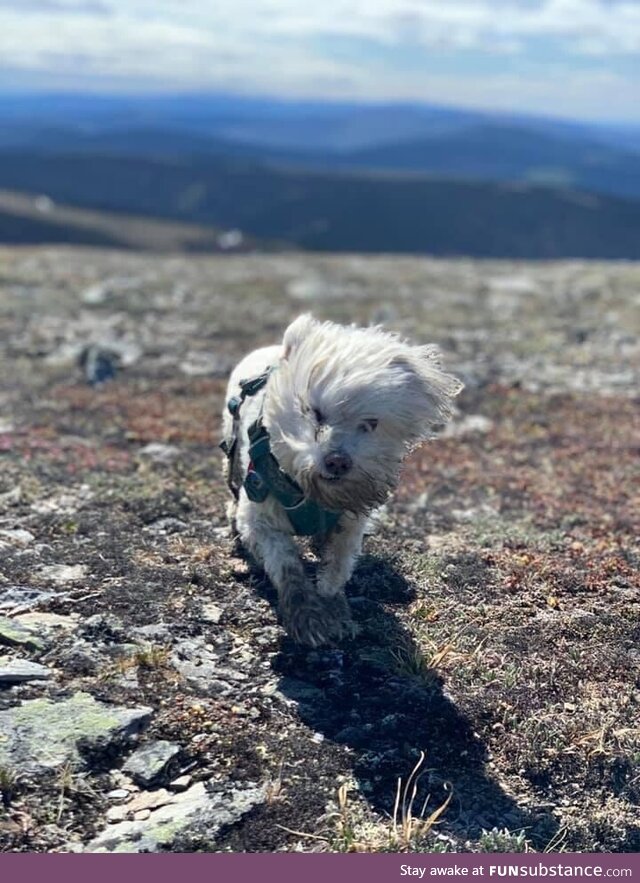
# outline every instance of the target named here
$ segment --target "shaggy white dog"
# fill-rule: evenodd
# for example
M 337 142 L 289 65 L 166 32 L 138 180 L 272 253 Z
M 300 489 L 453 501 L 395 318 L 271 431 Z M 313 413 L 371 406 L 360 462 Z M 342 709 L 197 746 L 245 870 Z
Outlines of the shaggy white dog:
M 409 449 L 450 418 L 453 399 L 463 386 L 456 378 L 442 371 L 436 347 L 411 345 L 395 335 L 376 328 L 345 327 L 303 315 L 286 328 L 283 344 L 253 351 L 235 369 L 230 378 L 224 428 L 228 481 L 236 499 L 229 514 L 243 543 L 265 570 L 278 592 L 280 611 L 286 630 L 298 642 L 312 646 L 339 641 L 353 631 L 344 589 L 359 556 L 368 515 L 385 500 L 397 483 L 401 464 Z M 313 535 L 320 554 L 315 584 L 307 575 L 294 535 Z

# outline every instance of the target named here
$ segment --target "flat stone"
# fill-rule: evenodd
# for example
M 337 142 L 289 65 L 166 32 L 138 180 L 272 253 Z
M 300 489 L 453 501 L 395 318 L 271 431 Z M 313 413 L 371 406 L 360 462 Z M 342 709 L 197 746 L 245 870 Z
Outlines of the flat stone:
M 28 586 L 11 585 L 13 586 L 3 586 L 2 591 L 2 596 L 0 600 L 0 610 L 4 609 L 12 611 L 26 610 L 55 597 L 60 593 L 52 591 L 44 591 L 40 589 Z
M 174 842 L 191 837 L 205 839 L 209 844 L 213 843 L 221 829 L 236 822 L 255 807 L 264 801 L 263 789 L 256 787 L 236 789 L 226 793 L 208 794 L 203 782 L 199 782 L 183 793 L 175 796 L 171 803 L 152 812 L 148 819 L 135 819 L 108 826 L 85 847 L 84 851 L 90 853 L 131 853 L 154 852 L 170 847 Z
M 488 434 L 492 429 L 494 424 L 490 418 L 480 414 L 470 414 L 463 417 L 463 418 L 448 425 L 441 433 L 442 437 L 449 437 L 453 438 L 476 434 Z
M 175 795 L 162 788 L 151 791 L 144 791 L 136 794 L 127 806 L 128 812 L 133 813 L 145 810 L 154 810 L 172 803 L 176 800 Z
M 175 446 L 161 443 L 150 443 L 139 450 L 138 455 L 155 463 L 169 463 L 179 457 L 181 452 L 179 448 Z
M 114 787 L 131 793 L 136 792 L 140 789 L 132 782 L 129 776 L 125 775 L 122 771 L 118 769 L 110 770 L 110 777 Z
M 144 527 L 144 530 L 151 533 L 162 534 L 171 534 L 180 532 L 186 530 L 188 526 L 187 523 L 178 518 L 170 517 L 162 517 Z
M 45 612 L 34 612 L 25 613 L 15 617 L 14 621 L 33 631 L 42 633 L 46 635 L 53 632 L 62 631 L 67 632 L 72 631 L 78 626 L 79 618 L 78 614 L 63 615 Z
M 170 634 L 169 627 L 163 623 L 156 623 L 133 628 L 130 632 L 135 636 L 147 640 L 159 640 L 167 638 Z
M 112 800 L 120 801 L 129 799 L 130 793 L 127 789 L 121 788 L 117 788 L 110 791 L 106 794 L 107 799 Z
M 289 702 L 316 703 L 325 700 L 325 694 L 323 690 L 313 685 L 292 677 L 285 677 L 280 680 L 277 695 Z
M 32 649 L 42 649 L 44 645 L 41 639 L 31 630 L 11 619 L 0 617 L 0 644 L 4 644 L 12 646 L 23 646 Z
M 172 791 L 181 793 L 187 790 L 190 786 L 192 782 L 192 775 L 185 774 L 175 779 L 169 783 L 168 788 Z
M 76 676 L 88 676 L 96 674 L 103 661 L 102 648 L 88 641 L 76 639 L 73 643 L 61 650 L 57 656 L 57 663 L 59 667 Z
M 0 684 L 15 684 L 37 680 L 45 680 L 50 678 L 52 673 L 49 669 L 42 665 L 26 660 L 20 659 L 16 659 L 3 655 L 0 659 Z
M 202 610 L 199 616 L 199 619 L 204 622 L 215 624 L 219 623 L 223 613 L 222 609 L 213 603 L 208 603 L 203 605 Z
M 190 377 L 200 377 L 204 376 L 217 377 L 226 377 L 232 366 L 232 362 L 227 358 L 210 353 L 200 352 L 191 352 L 187 356 L 179 365 L 180 371 Z
M 93 306 L 102 305 L 107 299 L 110 293 L 108 285 L 105 283 L 99 282 L 92 285 L 81 294 L 81 300 L 86 305 Z
M 19 547 L 23 547 L 33 542 L 35 538 L 33 534 L 27 530 L 17 529 L 8 530 L 4 529 L 0 531 L 0 543 L 5 543 L 8 545 L 14 545 Z
M 57 585 L 64 585 L 83 580 L 86 576 L 88 572 L 88 568 L 84 565 L 70 565 L 56 564 L 41 567 L 38 572 L 38 576 L 42 579 L 55 583 Z
M 45 499 L 38 500 L 31 504 L 31 510 L 39 514 L 61 514 L 70 515 L 75 513 L 84 505 L 93 498 L 93 493 L 87 485 L 81 485 L 73 489 Z
M 126 819 L 129 812 L 128 808 L 125 804 L 108 807 L 106 814 L 106 819 L 108 823 L 113 824 L 119 822 L 121 822 Z
M 128 738 L 148 724 L 153 710 L 145 707 L 129 708 L 110 706 L 99 702 L 87 693 L 79 692 L 66 699 L 59 701 L 40 699 L 25 702 L 19 706 L 0 712 L 0 766 L 6 765 L 27 773 L 36 773 L 49 769 L 55 769 L 68 762 L 83 766 L 84 760 L 80 749 L 87 751 L 103 749 Z
M 7 492 L 0 494 L 0 508 L 6 508 L 19 505 L 21 503 L 23 496 L 22 488 L 18 485 Z
M 181 752 L 181 745 L 163 740 L 159 740 L 142 746 L 135 751 L 123 766 L 123 771 L 129 774 L 136 784 L 145 787 L 158 780 L 166 770 L 167 766 Z
M 194 640 L 181 642 L 177 650 L 172 656 L 172 665 L 183 678 L 188 686 L 198 693 L 209 696 L 228 695 L 237 691 L 237 683 L 248 680 L 248 675 L 244 672 L 222 665 L 214 653 L 209 652 L 199 638 Z

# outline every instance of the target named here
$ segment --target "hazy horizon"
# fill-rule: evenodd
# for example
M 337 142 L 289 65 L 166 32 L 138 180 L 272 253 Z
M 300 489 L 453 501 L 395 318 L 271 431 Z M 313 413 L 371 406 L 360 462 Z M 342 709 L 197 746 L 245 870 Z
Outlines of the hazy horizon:
M 429 109 L 484 114 L 496 118 L 502 117 L 506 120 L 546 120 L 580 125 L 610 127 L 635 130 L 640 128 L 640 119 L 602 119 L 558 113 L 512 108 L 497 108 L 489 106 L 473 106 L 462 102 L 410 99 L 387 99 L 374 96 L 357 98 L 324 96 L 301 97 L 257 92 L 236 92 L 211 89 L 152 89 L 124 91 L 115 91 L 110 88 L 87 89 L 84 83 L 81 88 L 8 87 L 0 85 L 0 100 L 17 98 L 100 100 L 150 101 L 175 100 L 181 98 L 191 100 L 237 102 L 239 107 L 242 103 L 260 103 L 304 108 L 309 107 L 325 108 L 374 107 Z
M 293 0 L 222 0 L 209 7 L 191 0 L 5 0 L 0 0 L 0 93 L 33 92 L 63 92 L 95 94 L 223 93 L 285 100 L 348 101 L 383 103 L 419 103 L 610 124 L 640 125 L 640 2 L 633 0 L 466 0 L 459 2 L 404 0 L 380 0 L 374 6 L 359 0 L 328 0 L 321 7 L 303 8 Z

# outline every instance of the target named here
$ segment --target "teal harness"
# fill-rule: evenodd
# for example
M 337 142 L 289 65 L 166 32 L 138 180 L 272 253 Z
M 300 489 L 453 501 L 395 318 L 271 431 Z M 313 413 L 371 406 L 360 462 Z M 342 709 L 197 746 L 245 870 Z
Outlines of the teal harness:
M 238 434 L 240 410 L 246 397 L 256 395 L 266 384 L 273 369 L 269 369 L 257 377 L 241 382 L 241 394 L 228 400 L 227 407 L 233 418 L 233 433 L 231 439 L 223 441 L 220 446 L 229 460 L 229 488 L 237 500 L 242 487 L 251 502 L 263 503 L 270 494 L 285 510 L 295 534 L 302 536 L 310 536 L 325 533 L 335 527 L 342 513 L 322 508 L 314 501 L 305 497 L 304 492 L 296 482 L 282 470 L 277 460 L 271 451 L 269 433 L 262 421 L 261 414 L 248 428 L 250 462 L 246 475 L 241 482 L 238 475 Z

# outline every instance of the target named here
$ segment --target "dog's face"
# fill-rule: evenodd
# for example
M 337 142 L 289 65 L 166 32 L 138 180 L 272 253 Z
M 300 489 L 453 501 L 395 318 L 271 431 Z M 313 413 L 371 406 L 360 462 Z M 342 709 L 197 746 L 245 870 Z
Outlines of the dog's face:
M 318 322 L 309 316 L 302 316 L 289 326 L 284 337 L 282 358 L 270 379 L 263 416 L 271 438 L 273 452 L 284 470 L 292 476 L 309 496 L 328 509 L 366 512 L 383 502 L 397 483 L 401 461 L 411 446 L 427 436 L 434 425 L 445 423 L 450 417 L 453 397 L 462 389 L 460 382 L 440 369 L 437 351 L 430 347 L 415 347 L 378 328 L 365 329 Z

